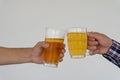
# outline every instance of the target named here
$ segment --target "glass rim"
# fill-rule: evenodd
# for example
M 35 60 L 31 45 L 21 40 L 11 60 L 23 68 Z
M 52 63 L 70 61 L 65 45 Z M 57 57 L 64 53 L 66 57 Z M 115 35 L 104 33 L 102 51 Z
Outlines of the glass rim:
M 65 36 L 65 31 L 64 31 L 60 28 L 55 27 L 57 28 L 51 27 L 46 27 L 45 36 L 45 38 L 64 38 Z
M 87 27 L 71 27 L 67 29 L 67 32 L 87 32 Z

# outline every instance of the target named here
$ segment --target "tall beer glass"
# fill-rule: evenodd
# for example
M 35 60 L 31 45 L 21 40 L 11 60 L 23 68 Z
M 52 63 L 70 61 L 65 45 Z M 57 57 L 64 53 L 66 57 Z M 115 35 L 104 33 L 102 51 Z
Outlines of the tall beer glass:
M 46 28 L 45 39 L 45 43 L 46 41 L 49 45 L 49 47 L 44 49 L 43 51 L 44 57 L 44 65 L 47 66 L 53 67 L 57 67 L 60 59 L 60 53 L 63 48 L 64 38 L 64 30 L 59 29 L 55 28 Z
M 87 44 L 87 37 L 86 28 L 82 27 L 83 28 L 77 27 L 75 28 L 69 28 L 68 30 L 67 37 L 68 47 L 69 53 L 72 59 L 73 58 L 78 58 L 85 57 L 86 56 Z

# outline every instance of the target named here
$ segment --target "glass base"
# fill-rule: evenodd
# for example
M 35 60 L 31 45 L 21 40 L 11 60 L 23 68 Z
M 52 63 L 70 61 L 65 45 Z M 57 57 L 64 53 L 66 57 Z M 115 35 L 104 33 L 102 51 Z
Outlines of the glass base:
M 46 63 L 44 63 L 44 66 L 56 68 L 58 67 L 58 64 Z
M 85 55 L 80 55 L 82 56 L 71 56 L 72 59 L 80 59 L 85 57 Z

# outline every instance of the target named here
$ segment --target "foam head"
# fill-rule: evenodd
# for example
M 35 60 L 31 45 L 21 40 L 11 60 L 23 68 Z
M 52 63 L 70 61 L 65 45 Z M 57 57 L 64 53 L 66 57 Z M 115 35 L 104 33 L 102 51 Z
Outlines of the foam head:
M 73 28 L 69 28 L 68 31 L 69 32 L 86 32 L 86 28 L 84 27 L 71 27 Z
M 48 38 L 64 38 L 64 30 L 59 29 L 55 28 L 46 28 L 46 33 L 45 37 Z

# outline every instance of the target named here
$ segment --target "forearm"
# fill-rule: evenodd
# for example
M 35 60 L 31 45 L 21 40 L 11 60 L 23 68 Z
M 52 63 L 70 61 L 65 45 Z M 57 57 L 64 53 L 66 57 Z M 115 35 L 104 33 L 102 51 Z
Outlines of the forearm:
M 113 40 L 113 44 L 112 45 L 106 54 L 103 55 L 104 57 L 119 67 L 120 67 L 120 43 L 117 42 Z
M 31 58 L 32 48 L 6 48 L 0 47 L 0 65 L 12 64 L 16 64 L 25 63 L 31 62 Z

